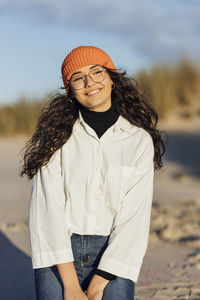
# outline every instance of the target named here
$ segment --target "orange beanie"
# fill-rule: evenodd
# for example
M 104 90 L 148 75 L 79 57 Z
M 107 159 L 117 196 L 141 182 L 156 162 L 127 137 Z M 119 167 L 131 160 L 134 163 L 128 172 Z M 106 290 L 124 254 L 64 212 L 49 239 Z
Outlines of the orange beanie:
M 77 71 L 80 68 L 89 65 L 98 65 L 112 69 L 116 72 L 115 66 L 108 54 L 99 48 L 98 48 L 94 46 L 79 46 L 71 51 L 66 57 L 63 62 L 61 70 L 63 81 L 66 88 L 68 87 L 68 82 L 70 79 L 73 73 Z

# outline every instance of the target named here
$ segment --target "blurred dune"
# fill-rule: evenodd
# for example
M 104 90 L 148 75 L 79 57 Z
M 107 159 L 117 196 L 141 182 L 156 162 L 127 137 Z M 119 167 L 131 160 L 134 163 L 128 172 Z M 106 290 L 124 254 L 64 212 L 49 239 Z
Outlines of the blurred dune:
M 193 176 L 194 176 L 200 179 L 200 132 L 195 132 L 189 133 L 185 132 L 178 132 L 174 131 L 169 133 L 169 139 L 167 149 L 168 149 L 166 153 L 165 158 L 168 162 L 177 164 L 181 167 L 183 174 L 187 174 Z

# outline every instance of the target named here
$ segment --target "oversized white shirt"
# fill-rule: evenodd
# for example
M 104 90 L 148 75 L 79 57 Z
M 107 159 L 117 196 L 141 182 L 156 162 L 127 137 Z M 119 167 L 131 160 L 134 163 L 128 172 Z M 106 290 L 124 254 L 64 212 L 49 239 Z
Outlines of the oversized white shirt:
M 151 136 L 143 129 L 133 125 L 121 116 L 99 139 L 95 131 L 85 123 L 79 111 L 79 117 L 73 127 L 72 135 L 62 147 L 54 153 L 47 165 L 42 167 L 34 177 L 33 181 L 30 205 L 29 230 L 31 245 L 31 252 L 33 268 L 46 267 L 61 263 L 74 261 L 70 237 L 74 233 L 85 235 L 110 235 L 108 246 L 103 254 L 97 268 L 127 279 L 137 282 L 144 255 L 147 247 L 149 231 L 153 188 L 153 180 L 154 170 L 153 161 L 154 149 Z

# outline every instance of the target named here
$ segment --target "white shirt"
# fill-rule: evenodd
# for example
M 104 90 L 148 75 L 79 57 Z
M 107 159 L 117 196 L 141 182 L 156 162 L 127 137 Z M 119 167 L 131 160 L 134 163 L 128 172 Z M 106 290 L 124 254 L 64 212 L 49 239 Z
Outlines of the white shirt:
M 31 252 L 33 268 L 46 267 L 61 263 L 74 261 L 70 237 L 74 233 L 85 235 L 110 235 L 108 246 L 102 256 L 98 268 L 118 276 L 126 278 L 136 282 L 138 278 L 144 255 L 147 247 L 149 230 L 153 188 L 153 180 L 154 170 L 153 161 L 154 149 L 151 136 L 144 129 L 134 126 L 121 116 L 99 139 L 94 130 L 85 123 L 79 111 L 79 117 L 74 125 L 72 134 L 68 141 L 58 150 L 53 155 L 47 165 L 42 167 L 34 177 L 33 181 L 30 206 L 29 227 L 31 246 Z

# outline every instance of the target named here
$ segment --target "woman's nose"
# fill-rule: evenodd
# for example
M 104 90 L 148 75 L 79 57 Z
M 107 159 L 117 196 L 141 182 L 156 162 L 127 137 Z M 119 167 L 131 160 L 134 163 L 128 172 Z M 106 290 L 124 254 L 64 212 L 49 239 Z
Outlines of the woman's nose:
M 91 86 L 95 83 L 94 82 L 90 77 L 89 75 L 85 75 L 85 81 L 84 79 L 86 88 L 87 86 Z

